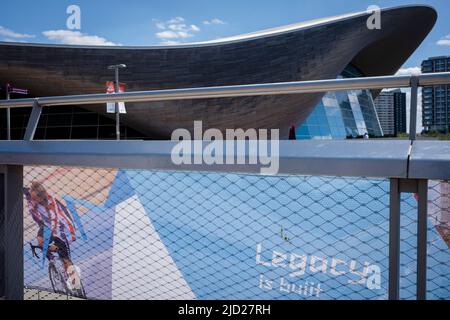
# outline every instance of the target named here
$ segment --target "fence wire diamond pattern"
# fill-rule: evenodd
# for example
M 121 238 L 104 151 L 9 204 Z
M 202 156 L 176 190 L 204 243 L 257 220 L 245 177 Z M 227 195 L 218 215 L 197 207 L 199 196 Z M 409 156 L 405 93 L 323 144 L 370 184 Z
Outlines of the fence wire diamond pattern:
M 65 167 L 26 167 L 24 175 L 25 269 L 26 299 L 54 298 L 55 292 L 59 298 L 118 299 L 283 299 L 288 300 L 311 299 L 387 299 L 389 196 L 389 180 L 381 179 L 293 176 L 263 176 L 235 174 L 170 172 L 139 170 L 97 169 Z M 445 255 L 434 257 L 441 268 L 429 273 L 430 279 L 440 290 L 434 298 L 448 297 L 450 287 L 446 283 L 448 252 L 443 237 L 434 239 Z M 401 283 L 408 294 L 414 283 Z M 412 195 L 404 200 L 413 207 L 415 199 Z

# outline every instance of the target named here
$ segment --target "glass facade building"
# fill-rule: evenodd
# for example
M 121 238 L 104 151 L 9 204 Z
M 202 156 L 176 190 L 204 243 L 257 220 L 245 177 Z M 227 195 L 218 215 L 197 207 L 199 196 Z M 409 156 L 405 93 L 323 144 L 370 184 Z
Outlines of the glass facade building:
M 394 110 L 395 126 L 396 134 L 404 133 L 408 133 L 407 126 L 407 111 L 406 104 L 407 102 L 406 97 L 406 93 L 402 92 L 400 91 L 402 90 L 397 90 L 394 94 Z
M 380 137 L 384 135 L 375 108 L 373 99 L 370 90 L 349 90 L 351 91 L 333 92 L 326 93 L 320 102 L 315 108 L 311 115 L 307 119 L 297 130 L 297 139 L 303 140 L 316 139 L 342 139 L 363 137 L 366 133 L 373 137 Z M 352 66 L 348 66 L 344 71 L 339 78 L 348 78 L 363 77 L 364 75 Z
M 422 110 L 423 126 L 426 131 L 433 130 L 447 133 L 450 132 L 450 86 L 443 85 L 439 86 L 423 87 L 422 92 L 423 105 Z M 450 56 L 444 57 L 434 57 L 422 62 L 422 72 L 425 73 L 450 72 Z
M 406 105 L 406 93 L 401 92 L 400 88 L 395 90 L 384 91 L 374 100 L 376 109 L 384 135 L 387 136 L 396 137 L 398 134 L 407 132 Z

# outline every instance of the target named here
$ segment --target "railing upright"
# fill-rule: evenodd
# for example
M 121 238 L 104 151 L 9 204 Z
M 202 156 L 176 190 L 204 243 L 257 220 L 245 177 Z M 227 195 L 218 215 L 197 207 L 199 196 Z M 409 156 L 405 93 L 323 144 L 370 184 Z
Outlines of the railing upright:
M 400 181 L 399 179 L 391 179 L 390 184 L 390 205 L 389 238 L 389 267 L 388 290 L 388 296 L 389 300 L 399 300 L 400 296 L 399 292 L 400 288 L 400 210 L 401 204 Z
M 22 300 L 24 292 L 24 270 L 23 247 L 23 166 L 4 165 L 0 167 L 0 177 L 4 177 L 0 181 L 1 185 L 0 190 L 3 193 L 1 199 L 3 203 L 0 203 L 0 212 L 3 222 L 0 234 L 0 239 L 3 245 L 2 251 L 4 255 L 2 260 L 3 266 L 4 279 L 3 283 L 4 287 L 4 295 L 7 300 Z

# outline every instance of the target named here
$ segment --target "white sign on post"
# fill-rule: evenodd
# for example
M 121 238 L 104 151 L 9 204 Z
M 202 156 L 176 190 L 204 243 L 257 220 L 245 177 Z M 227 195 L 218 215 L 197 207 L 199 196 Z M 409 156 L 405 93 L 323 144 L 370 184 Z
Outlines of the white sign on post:
M 111 81 L 106 83 L 106 87 L 107 89 L 106 93 L 109 94 L 115 94 L 115 86 L 114 82 Z M 107 113 L 115 113 L 115 103 L 107 103 Z M 119 113 L 122 114 L 127 114 L 126 110 L 125 103 L 123 102 L 119 102 Z M 125 92 L 125 84 L 121 83 L 119 85 L 119 93 L 121 93 Z

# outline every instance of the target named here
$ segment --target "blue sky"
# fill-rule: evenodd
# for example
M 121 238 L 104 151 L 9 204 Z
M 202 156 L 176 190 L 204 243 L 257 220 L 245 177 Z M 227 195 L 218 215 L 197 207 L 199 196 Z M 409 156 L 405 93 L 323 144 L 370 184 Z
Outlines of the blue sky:
M 141 0 L 78 0 L 42 0 L 38 1 L 26 0 L 16 0 L 3 3 L 0 13 L 0 40 L 52 43 L 71 43 L 138 45 L 152 45 L 175 42 L 196 42 L 241 34 L 303 21 L 311 19 L 364 10 L 370 5 L 386 7 L 417 3 L 412 1 L 395 0 L 344 0 L 257 0 L 240 1 L 234 0 L 219 1 L 209 0 L 167 0 L 163 1 Z M 422 4 L 432 5 L 439 13 L 439 19 L 433 31 L 404 67 L 409 68 L 420 66 L 422 60 L 430 56 L 450 55 L 450 0 L 421 0 Z M 66 23 L 68 16 L 66 12 L 67 7 L 73 4 L 81 7 L 81 34 L 67 30 Z

